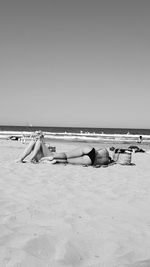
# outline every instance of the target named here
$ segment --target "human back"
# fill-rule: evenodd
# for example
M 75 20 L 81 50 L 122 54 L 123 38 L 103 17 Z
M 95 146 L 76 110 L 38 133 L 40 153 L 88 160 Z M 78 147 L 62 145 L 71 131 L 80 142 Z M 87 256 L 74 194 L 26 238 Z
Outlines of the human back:
M 107 149 L 105 148 L 97 150 L 96 151 L 96 155 L 94 165 L 107 165 L 110 161 L 109 153 Z

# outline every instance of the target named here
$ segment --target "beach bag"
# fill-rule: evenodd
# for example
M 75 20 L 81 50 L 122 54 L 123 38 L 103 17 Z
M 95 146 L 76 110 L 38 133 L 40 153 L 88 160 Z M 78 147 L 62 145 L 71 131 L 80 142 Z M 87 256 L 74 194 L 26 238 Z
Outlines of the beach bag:
M 117 163 L 123 165 L 131 165 L 132 155 L 132 151 L 127 150 L 123 151 L 124 152 L 117 150 L 119 151 L 116 151 L 114 155 L 114 159 L 113 160 Z

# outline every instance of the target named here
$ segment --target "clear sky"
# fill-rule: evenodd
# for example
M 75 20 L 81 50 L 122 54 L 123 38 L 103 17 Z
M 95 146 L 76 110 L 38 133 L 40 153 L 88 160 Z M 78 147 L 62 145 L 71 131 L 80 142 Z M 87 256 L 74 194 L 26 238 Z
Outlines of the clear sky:
M 150 0 L 41 0 L 1 0 L 0 5 L 0 125 L 17 125 L 66 126 L 111 127 L 150 128 L 150 89 Z

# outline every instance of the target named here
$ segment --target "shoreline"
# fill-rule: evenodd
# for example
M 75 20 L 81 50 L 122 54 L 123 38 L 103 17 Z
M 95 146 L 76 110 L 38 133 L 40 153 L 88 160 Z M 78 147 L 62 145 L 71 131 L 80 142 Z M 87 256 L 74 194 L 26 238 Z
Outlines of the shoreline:
M 110 149 L 108 148 L 113 147 L 116 149 L 120 148 L 121 149 L 128 149 L 130 145 L 131 146 L 135 146 L 139 148 L 140 149 L 144 149 L 146 153 L 150 151 L 150 143 L 148 142 L 143 142 L 140 144 L 136 142 L 132 141 L 127 141 L 129 142 L 123 141 L 118 141 L 120 142 L 113 140 L 112 141 L 106 140 L 101 140 L 97 142 L 98 141 L 88 140 L 71 140 L 65 139 L 45 138 L 45 143 L 49 146 L 55 147 L 60 151 L 67 151 L 77 147 L 89 145 L 89 146 L 94 147 L 97 149 L 105 148 Z M 19 140 L 1 139 L 0 140 L 0 146 L 9 147 L 23 149 L 27 146 L 30 141 L 30 139 L 26 140 L 24 143 Z
M 142 135 L 142 142 L 139 142 L 139 134 L 129 134 L 131 133 L 123 134 L 107 134 L 103 133 L 99 134 L 95 133 L 70 133 L 64 132 L 60 133 L 56 132 L 43 132 L 45 137 L 45 139 L 50 141 L 53 140 L 64 141 L 93 142 L 95 143 L 100 142 L 108 142 L 112 143 L 114 142 L 119 144 L 122 143 L 133 143 L 138 145 L 139 144 L 150 144 L 150 135 Z M 25 131 L 27 132 L 17 131 L 0 131 L 0 139 L 8 140 L 12 135 L 13 136 L 19 139 L 26 139 L 26 141 L 30 141 L 31 139 L 31 135 L 35 132 L 31 132 Z

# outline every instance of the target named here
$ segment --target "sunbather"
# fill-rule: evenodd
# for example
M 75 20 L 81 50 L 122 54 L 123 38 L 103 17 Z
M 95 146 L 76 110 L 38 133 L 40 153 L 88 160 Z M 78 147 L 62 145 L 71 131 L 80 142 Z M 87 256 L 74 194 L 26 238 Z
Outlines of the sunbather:
M 54 164 L 55 163 L 68 163 L 78 165 L 84 165 L 88 166 L 93 165 L 107 165 L 110 161 L 110 159 L 109 154 L 107 149 L 94 149 L 96 148 L 90 146 L 86 146 L 80 147 L 68 152 L 61 152 L 59 153 L 55 152 L 51 152 L 49 148 L 45 145 L 44 141 L 44 137 L 41 133 L 40 135 L 35 135 L 35 136 L 24 151 L 21 157 L 17 162 L 24 162 L 24 159 L 32 152 L 31 162 L 38 162 L 45 161 L 43 160 L 49 161 Z
M 110 161 L 109 153 L 108 153 L 107 149 L 95 149 L 94 147 L 88 146 L 84 146 L 75 149 L 68 152 L 53 153 L 53 155 L 41 158 L 40 162 L 41 161 L 47 160 L 54 164 L 57 163 L 67 163 L 77 165 L 84 165 L 88 166 L 92 165 L 96 166 L 107 165 Z

